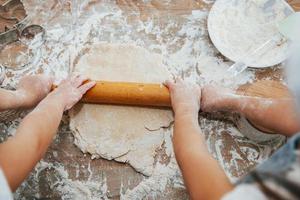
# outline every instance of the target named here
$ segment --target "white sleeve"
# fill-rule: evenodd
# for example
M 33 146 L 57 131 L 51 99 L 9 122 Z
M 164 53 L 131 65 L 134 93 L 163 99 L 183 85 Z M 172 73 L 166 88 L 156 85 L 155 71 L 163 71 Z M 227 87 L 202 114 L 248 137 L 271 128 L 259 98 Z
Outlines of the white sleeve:
M 10 189 L 6 180 L 5 176 L 3 172 L 0 167 L 0 200 L 13 200 L 13 197 Z
M 240 199 L 247 200 L 254 200 L 252 199 L 259 200 L 268 200 L 268 199 L 259 189 L 256 185 L 250 184 L 243 184 L 239 185 L 232 191 L 224 195 L 221 200 L 242 200 Z

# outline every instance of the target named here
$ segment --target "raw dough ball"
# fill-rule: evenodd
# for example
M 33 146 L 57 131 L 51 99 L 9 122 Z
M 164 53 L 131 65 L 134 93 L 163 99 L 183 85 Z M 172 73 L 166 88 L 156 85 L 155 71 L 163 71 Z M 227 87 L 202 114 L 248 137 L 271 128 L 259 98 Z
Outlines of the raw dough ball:
M 127 162 L 134 167 L 137 171 L 147 175 L 151 175 L 153 170 L 155 151 L 164 141 L 164 130 L 160 128 L 169 126 L 173 119 L 171 110 L 123 106 L 102 105 L 80 104 L 70 111 L 71 121 L 70 126 L 74 133 L 75 143 L 83 152 L 87 152 L 93 155 L 93 157 L 100 157 L 121 162 Z M 119 81 L 153 83 L 160 83 L 169 78 L 166 70 L 159 55 L 153 54 L 142 48 L 133 45 L 103 44 L 98 44 L 88 48 L 83 51 L 84 53 L 75 66 L 74 71 L 87 75 L 93 80 Z

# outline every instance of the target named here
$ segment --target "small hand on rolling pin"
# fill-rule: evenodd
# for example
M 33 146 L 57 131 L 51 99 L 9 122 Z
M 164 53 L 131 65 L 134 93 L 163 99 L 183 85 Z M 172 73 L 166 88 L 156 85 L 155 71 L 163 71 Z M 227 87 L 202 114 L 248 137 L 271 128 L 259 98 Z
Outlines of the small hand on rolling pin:
M 82 97 L 88 90 L 95 86 L 96 82 L 94 81 L 87 81 L 90 80 L 86 77 L 81 75 L 74 75 L 62 81 L 59 85 L 55 87 L 53 92 L 49 94 L 49 96 L 59 100 L 62 104 L 64 108 L 65 111 L 68 110 L 74 106 Z
M 185 81 L 181 80 L 183 79 L 178 78 L 175 82 L 169 81 L 166 82 L 166 86 L 167 86 L 170 92 L 173 110 L 175 114 L 175 119 L 177 115 L 179 117 L 187 116 L 189 115 L 195 119 L 198 119 L 198 115 L 200 108 L 201 92 L 201 88 L 196 84 Z
M 94 81 L 89 81 L 86 79 L 79 76 L 75 87 L 79 87 L 79 83 L 85 83 L 84 86 L 80 86 L 80 95 L 73 99 L 75 103 L 81 99 L 81 103 L 108 104 L 140 106 L 165 107 L 173 107 L 175 113 L 186 114 L 197 116 L 200 108 L 200 102 L 201 90 L 199 86 L 195 84 L 186 82 L 178 78 L 175 83 L 168 81 L 164 84 L 143 83 L 123 82 Z M 67 92 L 72 93 L 72 89 Z M 53 88 L 57 88 L 57 86 L 53 86 Z
M 105 104 L 125 105 L 140 106 L 165 107 L 171 107 L 171 103 L 170 94 L 167 87 L 162 84 L 146 83 L 121 82 L 98 81 L 94 81 L 92 85 L 93 85 L 92 89 L 85 94 L 81 100 L 82 103 Z M 89 85 L 89 81 L 86 80 L 85 83 Z M 52 86 L 53 89 L 58 86 Z

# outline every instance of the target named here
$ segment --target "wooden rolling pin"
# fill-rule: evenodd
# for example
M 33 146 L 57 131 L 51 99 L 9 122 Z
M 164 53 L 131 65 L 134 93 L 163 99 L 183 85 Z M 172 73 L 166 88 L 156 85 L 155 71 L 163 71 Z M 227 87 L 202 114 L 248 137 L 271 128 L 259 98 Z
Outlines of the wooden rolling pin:
M 137 106 L 143 106 L 166 107 L 171 107 L 171 102 L 169 90 L 164 85 L 160 84 L 151 84 L 127 82 L 118 82 L 100 81 L 96 81 L 96 85 L 85 94 L 81 100 L 82 103 L 107 104 L 132 105 Z M 260 81 L 253 84 L 241 86 L 238 91 L 238 94 L 250 96 L 253 96 L 269 98 L 276 98 L 289 95 L 289 93 L 285 86 L 277 82 L 273 81 Z M 53 90 L 58 86 L 53 86 Z
M 143 83 L 123 82 L 96 81 L 96 85 L 85 94 L 81 100 L 81 102 L 86 103 L 113 104 L 126 105 L 143 106 L 166 107 L 171 107 L 171 103 L 170 96 L 168 88 L 162 84 L 147 84 Z M 54 89 L 57 86 L 53 86 Z

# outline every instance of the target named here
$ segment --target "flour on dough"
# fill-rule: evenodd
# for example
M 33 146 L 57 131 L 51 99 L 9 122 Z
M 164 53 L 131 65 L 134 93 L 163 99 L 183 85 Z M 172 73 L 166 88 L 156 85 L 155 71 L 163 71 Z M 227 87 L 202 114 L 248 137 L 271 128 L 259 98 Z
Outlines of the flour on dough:
M 75 144 L 85 153 L 90 153 L 94 157 L 101 157 L 109 160 L 113 159 L 120 162 L 128 163 L 136 170 L 146 175 L 151 175 L 154 167 L 154 162 L 155 150 L 163 143 L 165 131 L 159 127 L 169 126 L 173 119 L 171 110 L 125 106 L 105 105 L 78 104 L 70 111 L 71 121 L 70 126 L 73 131 L 75 139 Z M 79 72 L 88 76 L 93 80 L 118 81 L 152 83 L 161 83 L 169 78 L 168 72 L 162 64 L 162 60 L 160 56 L 149 52 L 141 47 L 125 44 L 97 44 L 85 49 L 83 54 L 74 67 L 74 71 Z

